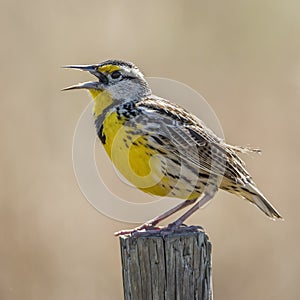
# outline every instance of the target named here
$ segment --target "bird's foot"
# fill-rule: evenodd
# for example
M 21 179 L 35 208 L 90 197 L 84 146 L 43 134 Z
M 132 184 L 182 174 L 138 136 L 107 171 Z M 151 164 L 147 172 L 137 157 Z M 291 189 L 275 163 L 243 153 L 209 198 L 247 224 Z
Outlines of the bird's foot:
M 151 224 L 144 224 L 136 228 L 127 230 L 122 230 L 115 233 L 115 236 L 128 235 L 130 235 L 134 237 L 147 236 L 158 234 L 164 236 L 174 233 L 195 232 L 200 231 L 198 230 L 204 231 L 203 227 L 194 225 L 188 226 L 184 224 L 178 224 L 176 222 L 172 223 L 171 223 L 165 227 L 162 227 L 154 226 Z
M 115 236 L 127 235 L 138 236 L 146 234 L 147 235 L 152 234 L 158 232 L 161 228 L 148 223 L 145 223 L 140 226 L 133 229 L 123 230 L 119 231 L 114 233 Z

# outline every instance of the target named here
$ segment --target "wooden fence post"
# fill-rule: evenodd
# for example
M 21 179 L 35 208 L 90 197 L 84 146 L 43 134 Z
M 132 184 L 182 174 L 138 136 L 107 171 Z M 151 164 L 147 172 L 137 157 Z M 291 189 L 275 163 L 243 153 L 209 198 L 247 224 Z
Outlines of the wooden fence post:
M 120 237 L 124 296 L 124 300 L 174 300 L 176 299 L 189 300 L 195 299 L 200 300 L 212 300 L 212 275 L 211 244 L 205 232 L 199 230 L 195 232 L 186 231 L 178 233 L 171 233 L 166 235 L 158 234 L 143 236 L 133 237 L 125 235 Z

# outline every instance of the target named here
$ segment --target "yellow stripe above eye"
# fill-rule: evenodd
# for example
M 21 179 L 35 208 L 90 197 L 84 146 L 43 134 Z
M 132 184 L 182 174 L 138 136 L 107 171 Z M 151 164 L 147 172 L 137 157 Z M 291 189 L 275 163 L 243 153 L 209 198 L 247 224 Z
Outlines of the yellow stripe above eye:
M 112 73 L 114 71 L 120 70 L 120 67 L 115 65 L 104 65 L 106 66 L 99 67 L 98 70 L 100 72 Z

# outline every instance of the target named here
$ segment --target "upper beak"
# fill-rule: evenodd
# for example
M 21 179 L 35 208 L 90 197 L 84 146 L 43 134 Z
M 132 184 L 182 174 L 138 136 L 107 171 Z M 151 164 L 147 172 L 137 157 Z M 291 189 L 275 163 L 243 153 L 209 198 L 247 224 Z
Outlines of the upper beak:
M 77 69 L 83 71 L 87 71 L 93 74 L 93 73 L 97 72 L 97 66 L 95 65 L 67 65 L 62 67 L 64 68 Z

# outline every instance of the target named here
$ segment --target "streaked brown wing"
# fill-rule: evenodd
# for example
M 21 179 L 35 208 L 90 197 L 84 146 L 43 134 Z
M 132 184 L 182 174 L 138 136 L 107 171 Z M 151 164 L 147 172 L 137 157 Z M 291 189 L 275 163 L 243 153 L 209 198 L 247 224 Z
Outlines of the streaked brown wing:
M 227 144 L 220 138 L 213 133 L 202 121 L 179 106 L 161 98 L 151 97 L 143 100 L 137 103 L 137 108 L 143 110 L 144 125 L 143 130 L 148 131 L 149 136 L 156 136 L 156 141 L 160 135 L 169 140 L 169 144 L 162 142 L 160 148 L 168 147 L 182 159 L 187 161 L 202 170 L 220 176 L 225 176 L 226 179 L 235 182 L 245 183 L 252 181 L 249 173 L 245 170 L 243 161 L 237 156 L 236 151 L 245 152 L 243 147 L 232 146 Z M 159 131 L 155 130 L 151 130 L 151 124 L 161 125 Z

